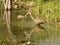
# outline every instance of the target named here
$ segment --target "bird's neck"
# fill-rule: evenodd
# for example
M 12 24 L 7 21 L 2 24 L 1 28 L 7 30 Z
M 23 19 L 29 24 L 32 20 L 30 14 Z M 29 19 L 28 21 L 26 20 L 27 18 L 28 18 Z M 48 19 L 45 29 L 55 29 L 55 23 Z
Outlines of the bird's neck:
M 34 20 L 34 18 L 31 13 L 32 12 L 28 12 L 25 16 L 26 17 L 28 15 L 30 15 L 31 19 Z
M 31 19 L 34 20 L 34 17 L 30 14 Z

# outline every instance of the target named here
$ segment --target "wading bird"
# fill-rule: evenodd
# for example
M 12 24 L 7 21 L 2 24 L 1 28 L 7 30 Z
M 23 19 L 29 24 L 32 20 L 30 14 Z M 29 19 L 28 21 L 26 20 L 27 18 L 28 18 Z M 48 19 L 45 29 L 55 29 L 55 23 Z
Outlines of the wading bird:
M 31 13 L 32 12 L 28 12 L 24 15 L 26 16 L 20 15 L 17 16 L 18 19 L 25 18 L 29 15 L 33 21 L 36 25 L 37 26 L 40 28 L 45 29 L 41 26 L 40 25 L 45 23 L 47 21 L 43 20 L 37 19 L 32 16 Z
M 36 19 L 31 15 L 31 12 L 29 12 L 24 16 L 27 17 L 27 15 L 30 15 L 31 18 L 38 27 L 40 27 L 40 24 L 42 24 L 46 22 L 44 20 Z M 41 26 L 41 28 L 42 28 L 42 27 Z

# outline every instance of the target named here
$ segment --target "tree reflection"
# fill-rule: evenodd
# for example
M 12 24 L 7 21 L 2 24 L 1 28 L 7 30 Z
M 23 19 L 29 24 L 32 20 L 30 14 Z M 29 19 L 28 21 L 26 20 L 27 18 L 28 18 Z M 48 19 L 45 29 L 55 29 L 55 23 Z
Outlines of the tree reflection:
M 7 28 L 9 33 L 11 34 L 10 25 L 10 19 L 11 11 L 7 11 L 5 10 L 4 12 L 6 20 Z
M 7 25 L 7 33 L 8 33 L 8 35 L 6 33 L 7 37 L 6 38 L 8 38 L 8 40 L 6 39 L 10 44 L 13 42 L 13 45 L 16 45 L 17 42 L 16 42 L 16 39 L 15 36 L 12 34 L 12 32 L 11 32 L 11 27 L 10 27 L 10 16 L 11 16 L 11 11 L 8 11 L 6 10 L 4 11 L 5 19 L 6 19 L 6 25 Z M 8 41 L 9 40 L 9 41 Z

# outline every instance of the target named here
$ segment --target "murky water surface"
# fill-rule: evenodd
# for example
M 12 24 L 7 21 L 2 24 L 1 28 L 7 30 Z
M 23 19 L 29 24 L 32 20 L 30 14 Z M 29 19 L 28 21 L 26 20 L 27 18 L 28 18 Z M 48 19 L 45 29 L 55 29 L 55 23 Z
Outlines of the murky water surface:
M 46 31 L 42 31 L 42 30 L 44 30 L 44 29 L 40 29 L 36 27 L 36 25 L 29 16 L 27 18 L 21 18 L 21 19 L 19 19 L 17 18 L 18 15 L 22 15 L 21 13 L 23 13 L 18 10 L 13 10 L 13 11 L 2 11 L 2 10 L 0 11 L 0 39 L 1 41 L 0 41 L 0 44 L 2 41 L 5 41 L 5 39 L 8 40 L 7 35 L 9 37 L 8 33 L 12 33 L 13 36 L 10 36 L 10 41 L 12 41 L 11 38 L 15 38 L 17 40 L 18 45 L 20 45 L 20 43 L 22 43 L 21 45 L 28 45 L 23 43 L 24 40 L 28 40 L 28 41 L 31 41 L 31 44 L 30 45 L 60 45 L 60 28 L 59 28 L 60 26 L 59 25 L 60 25 L 60 23 L 52 23 L 50 24 L 50 23 L 46 23 L 41 25 L 42 26 L 47 29 L 45 29 Z M 41 30 L 41 31 L 38 31 L 38 32 L 34 32 L 30 35 L 30 38 L 25 38 L 29 36 L 26 36 L 26 34 L 24 32 L 27 32 L 29 34 L 33 28 L 34 30 Z M 12 45 L 11 42 L 10 43 Z M 9 42 L 9 41 L 6 41 Z M 24 16 L 24 15 L 23 15 Z M 22 41 L 22 42 L 21 41 Z M 7 45 L 8 45 L 8 44 Z

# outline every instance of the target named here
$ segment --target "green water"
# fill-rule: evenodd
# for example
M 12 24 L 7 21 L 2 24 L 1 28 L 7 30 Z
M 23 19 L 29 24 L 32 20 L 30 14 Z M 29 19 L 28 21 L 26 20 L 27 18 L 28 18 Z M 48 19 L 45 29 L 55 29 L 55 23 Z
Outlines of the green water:
M 6 17 L 4 12 L 6 12 L 1 10 L 0 13 L 0 44 L 3 45 L 15 45 L 13 41 L 11 40 L 16 39 L 17 40 L 16 43 L 16 45 L 24 45 L 22 44 L 21 43 L 21 42 L 23 39 L 24 41 L 26 36 L 24 33 L 25 30 L 28 34 L 29 34 L 32 29 L 37 27 L 36 26 L 36 25 L 29 16 L 26 18 L 18 19 L 17 17 L 18 15 L 22 15 L 23 12 L 19 10 L 12 10 L 11 14 L 12 13 L 11 15 L 10 13 L 11 18 L 10 18 L 10 23 L 7 23 L 7 21 L 5 21 L 9 19 L 9 18 L 6 19 Z M 49 23 L 41 24 L 41 27 L 42 25 L 45 29 L 46 30 L 45 31 L 33 32 L 30 37 L 31 43 L 30 45 L 60 45 L 59 41 L 60 43 L 60 27 L 59 29 L 60 25 L 59 27 L 60 23 L 60 22 L 56 22 L 54 23 Z M 13 35 L 9 35 L 8 30 L 11 30 L 12 34 Z M 41 30 L 45 30 L 44 29 L 39 29 Z M 26 39 L 26 40 L 30 40 L 28 39 Z M 28 44 L 23 44 L 26 45 Z M 37 28 L 36 30 L 38 30 Z M 10 26 L 7 26 L 8 25 Z M 10 27 L 10 28 L 9 29 L 9 27 Z

